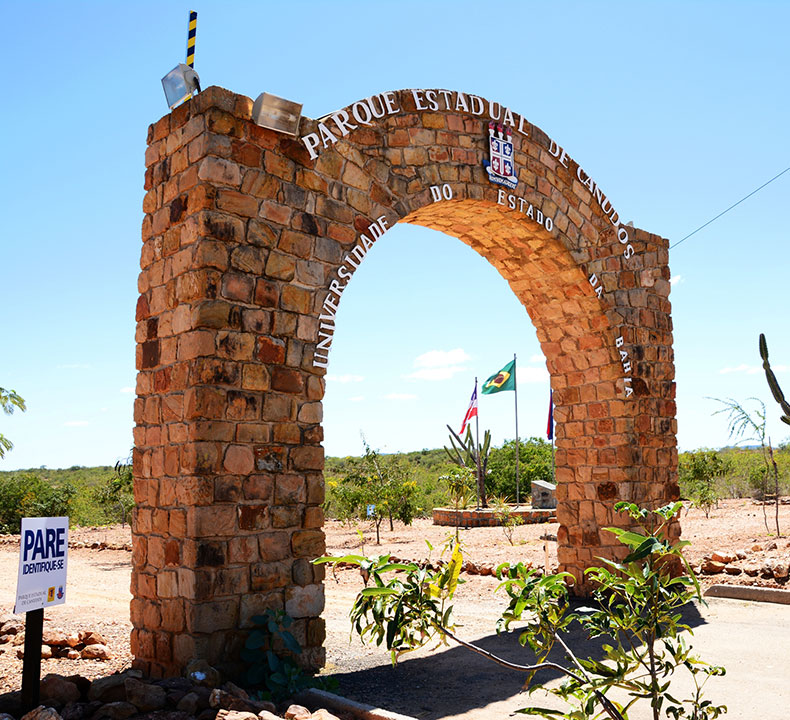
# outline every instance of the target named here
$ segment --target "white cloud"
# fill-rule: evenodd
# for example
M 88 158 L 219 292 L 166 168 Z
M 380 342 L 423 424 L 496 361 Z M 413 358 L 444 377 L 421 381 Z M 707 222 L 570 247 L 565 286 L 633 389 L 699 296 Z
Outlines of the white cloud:
M 365 396 L 355 396 L 350 398 L 350 402 L 354 402 L 356 403 L 361 402 L 365 400 Z
M 417 399 L 417 395 L 405 393 L 391 393 L 384 396 L 384 399 L 398 401 L 413 400 Z
M 350 383 L 356 383 L 364 381 L 364 376 L 349 374 L 338 375 L 326 374 L 326 381 L 329 382 L 345 384 Z
M 545 364 L 545 357 L 541 354 L 535 354 L 531 356 L 530 355 L 529 362 L 536 363 L 541 363 Z
M 720 374 L 741 373 L 745 373 L 751 375 L 756 374 L 762 370 L 761 366 L 744 364 L 733 367 L 726 367 L 720 370 Z
M 120 389 L 120 393 L 129 394 L 129 393 L 133 393 L 135 392 L 135 388 L 130 386 L 125 386 L 127 387 L 123 387 Z
M 406 378 L 433 381 L 438 381 L 450 379 L 456 374 L 467 370 L 467 368 L 462 366 L 451 366 L 447 367 L 427 368 L 422 368 L 404 376 Z
M 91 424 L 87 421 L 68 421 L 62 424 L 65 427 L 85 427 Z
M 548 372 L 545 367 L 529 367 L 517 366 L 517 382 L 520 384 L 548 382 L 550 377 Z
M 413 365 L 418 368 L 433 368 L 458 365 L 471 359 L 469 355 L 461 348 L 457 348 L 449 351 L 434 350 L 424 353 L 416 358 Z
M 673 275 L 671 276 L 669 281 L 671 285 L 675 285 L 680 284 L 684 281 L 684 277 L 682 275 L 678 274 L 677 275 Z
M 435 381 L 448 380 L 458 373 L 468 370 L 463 364 L 472 358 L 460 347 L 449 351 L 434 350 L 424 353 L 415 358 L 413 365 L 417 370 L 403 377 L 409 379 Z

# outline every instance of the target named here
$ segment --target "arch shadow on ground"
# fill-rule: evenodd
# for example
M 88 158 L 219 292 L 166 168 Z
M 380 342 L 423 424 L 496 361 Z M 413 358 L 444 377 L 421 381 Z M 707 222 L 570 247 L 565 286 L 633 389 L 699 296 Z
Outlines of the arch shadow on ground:
M 425 720 L 436 720 L 469 712 L 515 696 L 523 691 L 524 674 L 507 669 L 465 648 L 456 645 L 432 653 L 428 656 L 405 658 L 394 667 L 388 663 L 389 655 L 382 649 L 383 664 L 360 671 L 333 674 L 339 684 L 336 692 L 346 698 Z M 474 641 L 477 646 L 511 662 L 527 665 L 535 660 L 530 648 L 523 648 L 518 644 L 519 628 L 511 632 L 486 636 Z M 563 637 L 576 656 L 601 658 L 602 639 L 589 640 L 577 624 Z M 683 619 L 692 629 L 706 622 L 695 604 L 688 604 L 683 612 Z M 534 683 L 546 683 L 561 676 L 559 672 L 546 670 L 536 674 Z M 555 647 L 550 656 L 551 661 L 564 663 L 563 651 Z M 523 706 L 531 704 L 525 692 Z M 582 601 L 576 600 L 575 605 L 581 605 Z

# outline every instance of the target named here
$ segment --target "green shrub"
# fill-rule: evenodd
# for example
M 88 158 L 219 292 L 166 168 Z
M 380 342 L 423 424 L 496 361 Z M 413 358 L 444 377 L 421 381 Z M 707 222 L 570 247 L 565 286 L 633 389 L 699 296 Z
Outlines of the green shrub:
M 728 464 L 714 450 L 700 450 L 692 453 L 684 453 L 679 460 L 679 483 L 682 496 L 692 500 L 693 504 L 703 510 L 707 519 L 712 508 L 718 505 L 720 495 L 715 481 L 725 475 L 728 469 Z
M 26 517 L 49 517 L 70 516 L 73 502 L 77 492 L 75 485 L 67 481 L 57 484 L 50 484 L 35 475 L 23 474 L 0 478 L 0 534 L 19 533 L 21 529 L 21 518 Z
M 551 482 L 553 478 L 552 473 L 552 453 L 551 444 L 540 438 L 521 439 L 519 445 L 519 499 L 529 498 L 532 482 L 538 480 Z M 516 444 L 514 439 L 506 441 L 500 448 L 491 449 L 486 480 L 486 489 L 489 496 L 499 496 L 516 500 Z

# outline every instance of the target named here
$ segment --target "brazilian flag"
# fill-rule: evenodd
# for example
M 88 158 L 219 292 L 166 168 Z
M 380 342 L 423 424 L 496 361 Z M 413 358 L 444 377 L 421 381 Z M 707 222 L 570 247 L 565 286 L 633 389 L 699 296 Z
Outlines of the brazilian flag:
M 482 394 L 491 394 L 503 391 L 515 390 L 515 359 L 504 367 L 497 373 L 488 378 L 482 385 Z

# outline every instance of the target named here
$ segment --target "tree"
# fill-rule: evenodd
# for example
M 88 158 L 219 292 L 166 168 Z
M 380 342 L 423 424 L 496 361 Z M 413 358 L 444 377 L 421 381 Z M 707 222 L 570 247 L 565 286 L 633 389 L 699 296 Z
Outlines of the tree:
M 550 442 L 535 437 L 519 441 L 520 478 L 522 497 L 529 493 L 532 482 L 536 480 L 552 481 L 552 451 Z M 516 498 L 516 440 L 507 440 L 500 448 L 492 448 L 488 464 L 488 473 L 486 479 L 486 487 L 491 494 L 508 498 Z
M 392 531 L 394 518 L 410 525 L 416 514 L 417 482 L 411 478 L 411 468 L 400 456 L 384 456 L 373 450 L 364 442 L 365 452 L 364 457 L 349 459 L 347 475 L 334 489 L 334 494 L 338 503 L 341 517 L 357 517 L 361 519 L 367 518 L 373 521 L 376 531 L 377 544 L 380 544 L 380 527 L 383 520 L 388 517 Z
M 131 453 L 125 460 L 116 462 L 114 469 L 114 476 L 110 478 L 103 484 L 94 489 L 94 497 L 97 502 L 108 509 L 110 513 L 117 514 L 118 518 L 124 526 L 129 513 L 135 505 L 133 491 L 133 477 L 132 458 Z
M 5 414 L 9 415 L 13 414 L 14 410 L 17 408 L 23 412 L 27 411 L 24 399 L 13 390 L 7 390 L 4 388 L 0 387 L 0 406 Z M 0 459 L 4 457 L 6 452 L 13 448 L 13 443 L 0 432 Z
M 765 470 L 764 479 L 772 476 L 774 481 L 775 517 L 775 526 L 777 535 L 781 536 L 779 521 L 779 476 L 777 464 L 775 460 L 770 438 L 766 434 L 766 412 L 764 403 L 756 398 L 748 398 L 758 406 L 750 412 L 741 404 L 731 398 L 724 400 L 714 398 L 718 402 L 726 406 L 713 414 L 727 413 L 729 437 L 739 442 L 750 441 L 759 442 Z M 763 485 L 763 513 L 766 530 L 769 530 L 766 512 L 767 486 Z
M 716 479 L 724 475 L 729 469 L 728 464 L 714 450 L 700 450 L 693 452 L 683 453 L 679 459 L 679 483 L 684 496 L 689 497 L 695 506 L 700 507 L 708 519 L 711 508 L 718 505 L 719 495 L 715 483 Z

